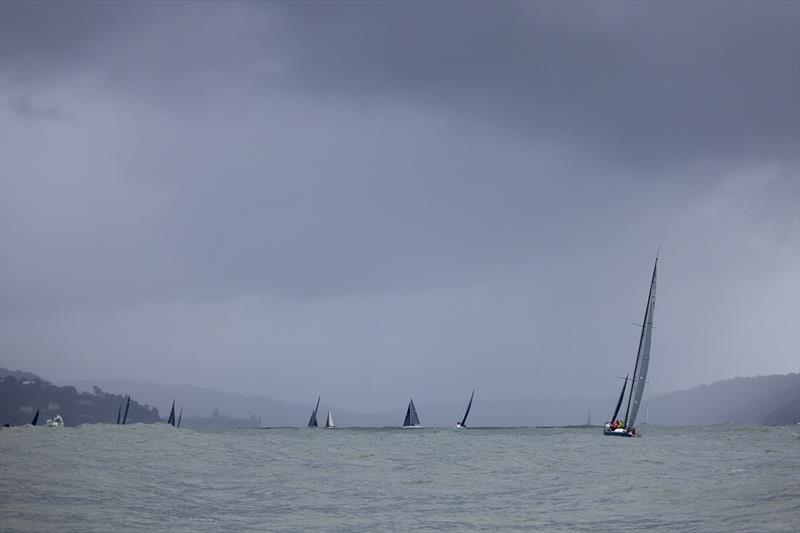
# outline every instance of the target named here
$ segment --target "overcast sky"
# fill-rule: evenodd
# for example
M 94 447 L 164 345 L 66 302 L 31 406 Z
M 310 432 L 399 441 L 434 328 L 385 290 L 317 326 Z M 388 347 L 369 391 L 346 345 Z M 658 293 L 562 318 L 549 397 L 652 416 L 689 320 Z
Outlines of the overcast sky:
M 408 3 L 2 2 L 0 8 L 0 363 L 64 383 L 81 378 L 121 377 L 165 383 L 189 383 L 310 403 L 319 392 L 331 403 L 363 411 L 403 406 L 412 393 L 418 403 L 464 399 L 474 387 L 485 397 L 617 393 L 619 376 L 632 371 L 653 259 L 662 246 L 649 392 L 667 391 L 729 377 L 800 370 L 800 2 Z

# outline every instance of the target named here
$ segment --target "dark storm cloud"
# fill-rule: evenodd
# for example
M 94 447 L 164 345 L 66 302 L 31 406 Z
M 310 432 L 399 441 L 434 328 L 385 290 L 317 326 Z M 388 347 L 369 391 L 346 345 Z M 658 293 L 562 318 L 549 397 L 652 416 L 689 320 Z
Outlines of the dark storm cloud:
M 798 80 L 797 3 L 698 2 L 676 3 L 531 3 L 482 3 L 430 3 L 409 8 L 401 3 L 353 4 L 343 5 L 306 3 L 280 5 L 289 46 L 288 77 L 324 97 L 334 91 L 354 99 L 406 98 L 469 116 L 513 126 L 541 141 L 578 142 L 587 150 L 609 152 L 619 161 L 673 162 L 700 157 L 736 157 L 742 150 L 767 156 L 796 157 L 799 84 Z
M 315 2 L 218 5 L 214 4 L 98 2 L 73 4 L 36 2 L 4 5 L 3 56 L 6 74 L 49 76 L 67 69 L 93 70 L 134 90 L 180 91 L 186 99 L 229 83 L 256 84 L 266 91 L 280 87 L 293 92 L 304 91 L 323 100 L 339 98 L 361 106 L 406 102 L 515 129 L 540 141 L 578 143 L 583 150 L 625 163 L 671 163 L 712 156 L 723 158 L 755 152 L 763 156 L 796 157 L 798 104 L 797 27 L 799 5 L 793 2 L 576 3 L 371 3 Z
M 420 388 L 446 397 L 456 385 L 440 387 L 441 377 L 482 382 L 500 394 L 522 394 L 532 386 L 556 392 L 576 363 L 586 367 L 583 386 L 606 390 L 590 376 L 618 375 L 629 362 L 627 323 L 638 315 L 652 254 L 663 243 L 666 273 L 656 319 L 667 323 L 659 336 L 661 389 L 755 370 L 753 353 L 767 352 L 766 369 L 785 369 L 796 353 L 797 288 L 798 56 L 800 4 L 789 2 L 418 3 L 4 2 L 0 6 L 0 136 L 3 354 L 27 369 L 85 376 L 89 369 L 149 379 L 166 374 L 279 395 L 311 395 L 324 375 L 346 399 L 399 392 L 412 377 Z

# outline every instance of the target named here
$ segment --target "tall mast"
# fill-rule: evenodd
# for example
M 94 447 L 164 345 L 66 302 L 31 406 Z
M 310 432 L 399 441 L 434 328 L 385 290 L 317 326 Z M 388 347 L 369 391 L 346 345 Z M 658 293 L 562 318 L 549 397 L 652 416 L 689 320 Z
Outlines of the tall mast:
M 654 266 L 644 317 L 642 325 L 633 378 L 632 379 L 624 423 L 626 428 L 628 428 L 628 422 L 631 405 L 633 397 L 634 388 L 639 380 L 638 371 L 641 358 L 646 329 L 648 325 L 649 316 L 651 308 L 652 294 L 656 273 L 658 258 L 657 254 L 654 265 Z

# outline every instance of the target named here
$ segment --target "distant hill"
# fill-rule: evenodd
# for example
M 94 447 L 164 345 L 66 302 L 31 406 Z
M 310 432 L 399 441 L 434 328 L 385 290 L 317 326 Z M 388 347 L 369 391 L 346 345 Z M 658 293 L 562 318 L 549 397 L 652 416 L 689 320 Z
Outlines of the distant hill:
M 800 417 L 800 375 L 794 374 L 735 378 L 644 399 L 647 406 L 640 411 L 639 424 L 646 422 L 655 425 L 701 425 L 725 423 L 760 425 L 794 424 Z M 310 397 L 307 405 L 292 404 L 267 397 L 217 391 L 192 385 L 164 385 L 126 380 L 94 380 L 74 383 L 78 390 L 92 391 L 95 385 L 119 394 L 131 394 L 134 399 L 157 407 L 163 412 L 168 412 L 172 401 L 176 400 L 176 409 L 183 407 L 183 424 L 197 426 L 224 425 L 253 426 L 259 421 L 264 426 L 304 426 L 308 421 L 315 399 Z M 579 425 L 585 423 L 588 409 L 592 411 L 594 424 L 602 424 L 611 414 L 616 398 L 614 390 L 606 397 L 590 397 L 574 396 L 562 398 L 531 397 L 512 400 L 496 400 L 482 395 L 479 387 L 469 422 L 473 426 Z M 398 403 L 396 411 L 380 413 L 358 413 L 329 404 L 323 396 L 318 418 L 321 423 L 328 410 L 332 410 L 338 426 L 399 426 L 402 422 L 408 399 Z M 430 427 L 454 425 L 461 416 L 468 400 L 466 396 L 453 402 L 432 404 L 426 403 L 423 397 L 414 399 L 423 425 Z
M 14 371 L 0 367 L 0 380 L 10 376 L 20 381 L 36 381 L 47 382 L 44 380 L 40 377 L 32 373 L 19 370 L 14 370 Z
M 79 381 L 74 384 L 81 390 L 90 390 L 96 383 L 106 390 L 113 390 L 131 394 L 135 398 L 148 402 L 159 407 L 162 412 L 168 412 L 174 399 L 176 403 L 176 409 L 183 407 L 184 424 L 193 425 L 210 425 L 202 418 L 212 418 L 215 410 L 220 413 L 218 420 L 222 420 L 223 416 L 248 419 L 255 415 L 256 419 L 261 418 L 263 426 L 303 426 L 308 420 L 316 398 L 309 398 L 309 405 L 292 404 L 262 396 L 251 396 L 243 394 L 219 391 L 187 384 L 177 385 L 166 385 L 120 379 Z M 320 407 L 320 412 L 333 409 L 338 423 L 351 426 L 360 425 L 375 425 L 374 419 L 329 406 L 324 397 Z
M 70 426 L 86 423 L 115 423 L 120 409 L 124 409 L 126 398 L 121 395 L 103 392 L 100 388 L 95 388 L 90 392 L 80 392 L 73 386 L 58 386 L 27 373 L 5 371 L 0 379 L 0 423 L 15 426 L 31 423 L 37 408 L 40 412 L 40 423 L 59 414 L 63 417 L 65 425 Z M 144 422 L 155 422 L 160 420 L 158 410 L 131 400 L 127 423 Z M 33 377 L 36 379 L 17 379 L 18 374 L 25 378 Z
M 701 425 L 725 423 L 731 423 L 755 425 L 780 425 L 795 424 L 800 418 L 800 374 L 793 374 L 749 377 L 739 377 L 696 387 L 688 390 L 677 391 L 652 398 L 649 402 L 649 423 L 662 425 Z

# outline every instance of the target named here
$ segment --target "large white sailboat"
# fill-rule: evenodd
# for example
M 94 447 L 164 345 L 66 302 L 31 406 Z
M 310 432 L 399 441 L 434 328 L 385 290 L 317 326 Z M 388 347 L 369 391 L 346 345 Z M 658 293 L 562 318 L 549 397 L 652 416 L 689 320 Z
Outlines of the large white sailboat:
M 610 422 L 605 423 L 603 430 L 604 435 L 630 437 L 638 436 L 635 425 L 646 382 L 651 350 L 654 308 L 655 303 L 658 255 L 656 256 L 652 275 L 650 289 L 646 306 L 634 371 L 631 383 L 627 407 L 624 420 L 617 419 L 624 395 L 629 376 L 626 376 L 615 410 Z

